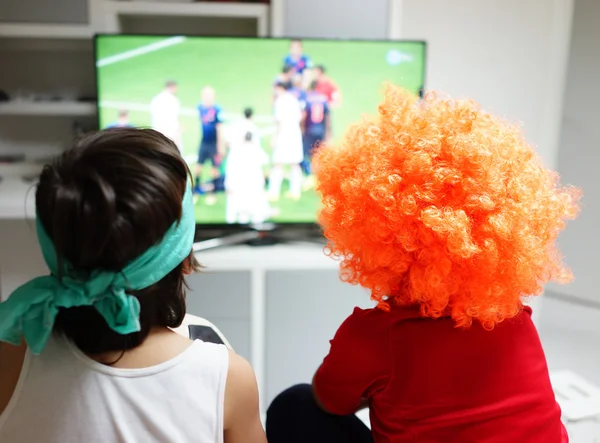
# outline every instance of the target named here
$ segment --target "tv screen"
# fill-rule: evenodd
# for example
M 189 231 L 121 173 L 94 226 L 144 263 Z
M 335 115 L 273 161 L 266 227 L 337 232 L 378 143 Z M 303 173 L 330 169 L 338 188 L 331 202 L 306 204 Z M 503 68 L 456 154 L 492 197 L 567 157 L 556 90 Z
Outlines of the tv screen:
M 172 139 L 180 149 L 195 178 L 196 221 L 199 225 L 315 223 L 320 202 L 315 190 L 311 161 L 314 151 L 339 141 L 349 126 L 363 115 L 376 113 L 382 85 L 386 82 L 398 84 L 418 94 L 424 86 L 426 48 L 424 42 L 402 41 L 355 41 L 163 36 L 101 35 L 96 37 L 96 65 L 100 127 L 129 126 L 154 128 Z

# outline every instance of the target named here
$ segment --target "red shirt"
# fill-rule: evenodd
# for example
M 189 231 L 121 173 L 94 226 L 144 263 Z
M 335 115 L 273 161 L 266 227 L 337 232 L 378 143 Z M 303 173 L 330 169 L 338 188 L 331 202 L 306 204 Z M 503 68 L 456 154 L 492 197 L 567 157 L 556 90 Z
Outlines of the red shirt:
M 356 308 L 353 313 L 340 327 L 331 343 L 331 349 L 317 373 L 314 382 L 317 395 L 328 412 L 340 415 L 353 414 L 357 409 L 361 398 L 368 398 L 373 436 L 376 443 L 441 443 L 568 443 L 566 431 L 560 420 L 561 413 L 551 386 L 545 356 L 535 327 L 532 322 L 530 308 L 525 308 L 517 318 L 498 324 L 493 331 L 486 331 L 478 323 L 467 329 L 457 329 L 450 317 L 436 320 L 421 317 L 417 307 L 394 308 L 388 313 L 378 309 L 363 310 Z
M 315 90 L 317 93 L 322 95 L 326 97 L 329 104 L 334 101 L 334 96 L 338 90 L 337 86 L 329 79 L 323 79 L 318 81 Z

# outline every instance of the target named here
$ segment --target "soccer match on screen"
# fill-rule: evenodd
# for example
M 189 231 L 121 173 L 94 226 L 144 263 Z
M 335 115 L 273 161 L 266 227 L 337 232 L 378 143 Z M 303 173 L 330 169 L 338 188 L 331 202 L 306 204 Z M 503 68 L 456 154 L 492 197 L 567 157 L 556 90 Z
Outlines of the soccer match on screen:
M 176 37 L 104 35 L 96 38 L 96 60 L 99 94 L 99 116 L 101 128 L 120 126 L 148 127 L 162 132 L 177 144 L 194 177 L 195 212 L 197 224 L 311 223 L 315 221 L 319 206 L 312 171 L 312 156 L 315 151 L 339 144 L 347 128 L 364 114 L 375 115 L 380 97 L 377 93 L 386 82 L 392 82 L 418 94 L 423 88 L 425 48 L 422 42 L 390 42 L 197 37 Z

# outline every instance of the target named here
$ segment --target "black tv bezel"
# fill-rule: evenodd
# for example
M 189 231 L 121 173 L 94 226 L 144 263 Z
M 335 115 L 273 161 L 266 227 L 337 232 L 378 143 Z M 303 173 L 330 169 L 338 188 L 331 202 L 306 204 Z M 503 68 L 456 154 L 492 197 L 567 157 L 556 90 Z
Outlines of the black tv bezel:
M 398 43 L 410 43 L 422 45 L 424 58 L 423 65 L 423 75 L 422 88 L 425 89 L 427 74 L 427 55 L 428 45 L 425 40 L 407 39 L 369 39 L 347 38 L 305 38 L 301 37 L 241 36 L 207 35 L 185 34 L 170 34 L 158 33 L 154 34 L 142 33 L 96 33 L 93 37 L 94 77 L 96 96 L 96 125 L 100 130 L 100 104 L 98 74 L 98 70 L 96 64 L 98 59 L 97 54 L 98 39 L 102 37 L 120 36 L 127 37 L 175 37 L 179 36 L 193 38 L 214 39 L 218 38 L 237 39 L 245 39 L 284 41 L 290 42 L 294 40 L 311 41 L 357 42 Z M 196 230 L 197 236 L 200 231 L 219 231 L 225 234 L 243 231 L 267 230 L 269 231 L 276 230 L 280 228 L 309 230 L 314 229 L 320 229 L 317 221 L 313 222 L 267 222 L 259 226 L 250 224 L 242 224 L 238 223 L 234 224 L 223 223 L 205 224 L 196 223 Z

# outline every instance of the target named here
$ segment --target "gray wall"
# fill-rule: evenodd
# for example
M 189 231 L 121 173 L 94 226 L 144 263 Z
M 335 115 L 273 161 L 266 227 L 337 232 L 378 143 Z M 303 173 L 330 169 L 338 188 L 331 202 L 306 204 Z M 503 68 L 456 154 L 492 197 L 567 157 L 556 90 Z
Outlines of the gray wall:
M 600 121 L 600 90 L 598 83 L 600 76 L 600 2 L 596 0 L 576 0 L 573 23 L 573 30 L 565 96 L 564 114 L 559 156 L 559 171 L 564 181 L 583 188 L 584 195 L 582 212 L 579 218 L 571 224 L 562 237 L 561 243 L 566 262 L 570 265 L 575 275 L 575 281 L 566 288 L 554 288 L 552 289 L 576 297 L 600 302 L 600 296 L 597 279 L 600 268 L 600 154 L 598 125 Z
M 35 225 L 33 220 L 0 220 L 0 300 L 4 300 L 12 291 L 32 278 L 49 273 L 43 260 L 41 252 L 37 242 L 37 237 L 35 231 Z

